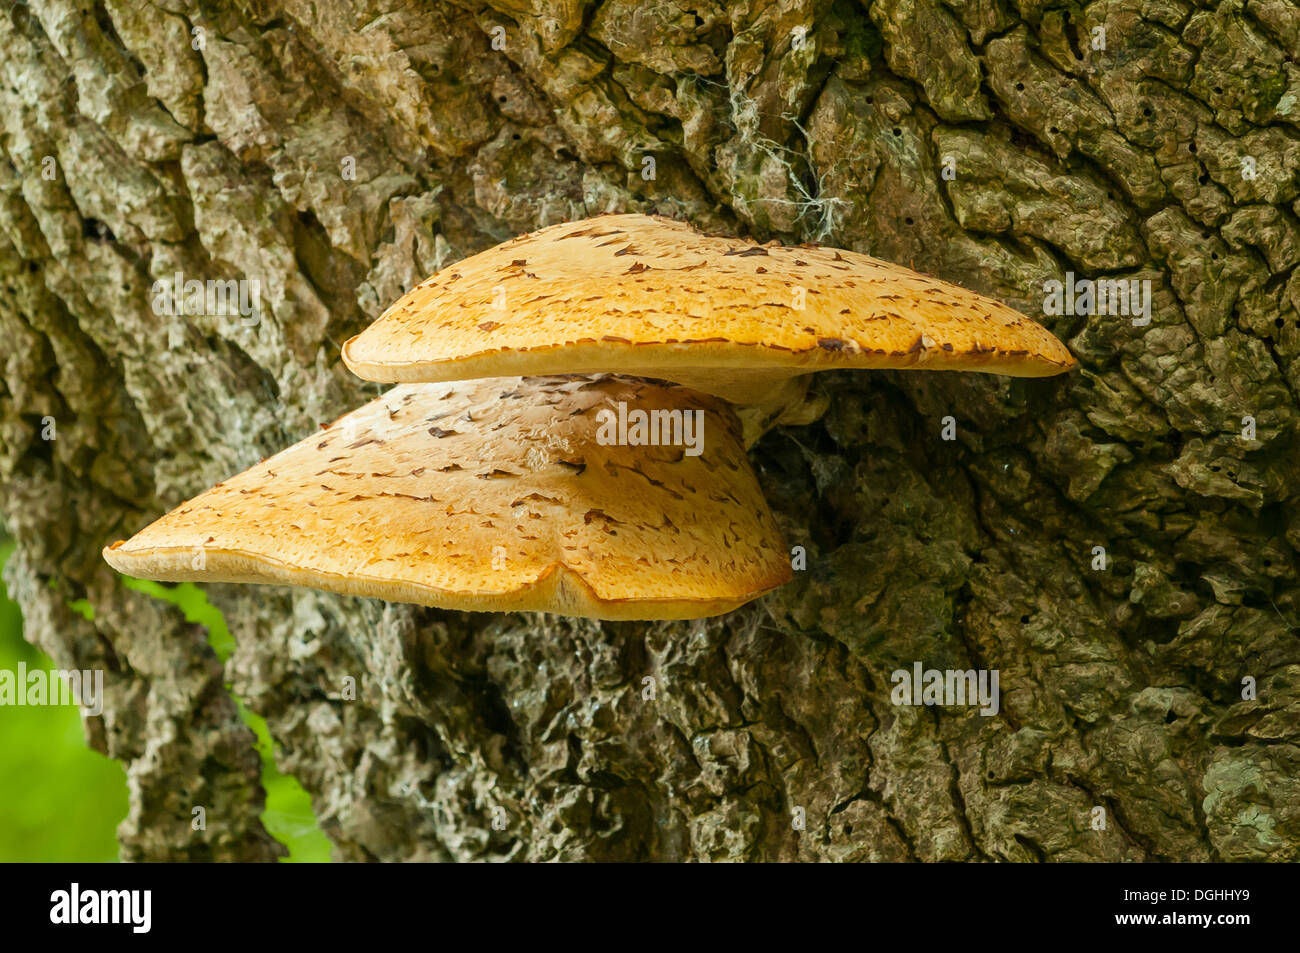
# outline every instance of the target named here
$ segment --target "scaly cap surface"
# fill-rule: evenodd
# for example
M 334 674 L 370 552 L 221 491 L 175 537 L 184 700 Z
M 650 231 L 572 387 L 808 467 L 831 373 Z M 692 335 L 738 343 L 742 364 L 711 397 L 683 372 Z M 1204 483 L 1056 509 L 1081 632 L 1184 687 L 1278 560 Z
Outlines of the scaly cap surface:
M 344 343 L 343 360 L 360 377 L 377 381 L 441 381 L 508 375 L 598 372 L 624 373 L 671 380 L 741 403 L 761 401 L 776 381 L 817 370 L 843 368 L 905 368 L 982 371 L 1012 376 L 1045 376 L 1065 371 L 1076 363 L 1064 345 L 1042 326 L 1001 303 L 962 288 L 862 254 L 816 246 L 786 246 L 707 236 L 680 222 L 637 214 L 620 214 L 555 225 L 518 237 L 444 269 L 404 295 L 364 332 Z
M 151 579 L 290 584 L 453 609 L 496 611 L 534 610 L 605 619 L 678 619 L 723 614 L 791 578 L 784 543 L 739 441 L 739 425 L 727 405 L 687 389 L 628 378 L 548 378 L 403 385 L 272 458 L 216 486 L 103 552 L 108 563 L 123 573 Z M 682 446 L 606 446 L 599 443 L 597 413 L 622 401 L 630 408 L 704 412 L 703 453 L 689 456 Z

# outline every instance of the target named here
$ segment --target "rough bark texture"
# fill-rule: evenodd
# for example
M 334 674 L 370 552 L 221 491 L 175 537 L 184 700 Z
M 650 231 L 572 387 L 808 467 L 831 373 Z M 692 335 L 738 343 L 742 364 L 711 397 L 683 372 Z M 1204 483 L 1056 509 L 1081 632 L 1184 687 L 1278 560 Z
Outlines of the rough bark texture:
M 495 0 L 490 4 L 283 0 L 31 0 L 0 11 L 0 475 L 4 520 L 20 545 L 5 579 L 23 606 L 29 638 L 65 666 L 106 668 L 110 695 L 105 716 L 86 721 L 91 744 L 128 764 L 132 810 L 120 833 L 126 858 L 272 859 L 279 849 L 261 827 L 256 754 L 223 682 L 268 720 L 282 766 L 305 784 L 340 859 L 1297 860 L 1300 856 L 1300 624 L 1297 392 L 1300 382 L 1300 7 L 1280 0 L 876 0 Z M 716 230 L 849 246 L 955 281 L 1042 316 L 1044 281 L 1065 276 L 1150 278 L 1155 297 L 1149 326 L 1115 316 L 1044 318 L 1081 359 L 1069 377 L 1029 382 L 962 374 L 859 373 L 824 377 L 832 409 L 819 425 L 769 434 L 751 454 L 791 544 L 807 547 L 808 568 L 774 597 L 717 621 L 652 625 L 442 613 L 300 591 L 213 587 L 240 646 L 225 671 L 192 626 L 113 576 L 98 551 L 182 500 L 309 432 L 375 393 L 341 368 L 337 346 L 419 278 L 460 257 L 535 226 L 609 210 L 658 210 Z M 180 271 L 188 278 L 261 280 L 267 314 L 252 331 L 223 318 L 186 318 L 175 333 L 151 309 L 151 282 Z M 925 667 L 1000 670 L 1001 713 L 891 705 L 891 671 Z M 194 804 L 207 806 L 208 831 L 190 830 Z M 80 597 L 96 610 L 91 623 L 67 607 Z M 957 441 L 940 439 L 944 416 L 956 418 Z

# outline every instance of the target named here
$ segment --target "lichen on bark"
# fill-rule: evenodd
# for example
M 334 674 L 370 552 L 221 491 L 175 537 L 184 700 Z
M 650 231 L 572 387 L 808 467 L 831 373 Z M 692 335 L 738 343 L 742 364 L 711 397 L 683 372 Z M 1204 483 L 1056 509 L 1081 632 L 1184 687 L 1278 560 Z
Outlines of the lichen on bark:
M 19 547 L 5 580 L 24 610 L 27 636 L 63 666 L 106 670 L 107 708 L 85 724 L 91 745 L 128 765 L 132 811 L 120 831 L 125 859 L 273 859 L 279 849 L 261 827 L 257 756 L 225 683 L 269 724 L 280 766 L 303 782 L 340 859 L 1296 860 L 1300 855 L 1300 670 L 1296 413 L 1300 347 L 1300 7 L 1280 0 L 1057 3 L 1052 0 L 662 0 L 312 3 L 305 0 L 35 0 L 0 7 L 0 510 Z M 337 346 L 425 274 L 526 229 L 610 210 L 660 211 L 713 230 L 795 242 L 814 238 L 887 258 L 997 297 L 1046 322 L 1081 359 L 1075 374 L 1043 381 L 897 372 L 825 375 L 831 410 L 816 426 L 769 434 L 751 454 L 791 543 L 807 549 L 807 569 L 763 603 L 710 622 L 640 624 L 446 613 L 301 591 L 210 587 L 239 644 L 225 668 L 176 612 L 122 586 L 98 551 L 193 494 L 303 436 L 375 393 L 341 367 Z M 172 324 L 151 309 L 151 285 L 173 276 L 260 281 L 265 308 L 257 327 L 206 316 Z M 1000 713 L 892 705 L 891 673 L 918 661 L 936 669 L 998 669 Z M 1068 276 L 1151 281 L 1151 323 L 1108 315 L 1043 316 L 1044 283 Z M 192 830 L 192 806 L 207 807 L 207 831 Z M 93 623 L 67 607 L 84 597 Z

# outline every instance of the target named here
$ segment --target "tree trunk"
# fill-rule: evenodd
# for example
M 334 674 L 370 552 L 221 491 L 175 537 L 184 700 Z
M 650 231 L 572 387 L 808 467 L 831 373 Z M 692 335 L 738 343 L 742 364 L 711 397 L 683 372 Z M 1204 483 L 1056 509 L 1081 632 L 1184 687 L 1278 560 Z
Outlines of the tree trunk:
M 262 828 L 258 758 L 227 687 L 268 721 L 281 767 L 304 783 L 339 859 L 1000 860 L 1300 860 L 1300 624 L 1297 400 L 1300 372 L 1300 8 L 1291 0 L 1055 2 L 1051 0 L 663 0 L 313 3 L 306 0 L 34 0 L 0 4 L 0 479 L 4 520 L 20 547 L 5 576 L 25 615 L 27 637 L 65 667 L 105 669 L 108 706 L 85 724 L 91 745 L 128 765 L 132 811 L 119 831 L 125 859 L 271 859 L 283 851 Z M 376 394 L 342 367 L 338 346 L 427 273 L 533 227 L 609 211 L 655 210 L 717 231 L 852 247 L 1004 299 L 1068 340 L 1082 367 L 1053 380 L 887 371 L 822 375 L 831 408 L 819 424 L 771 432 L 751 453 L 771 503 L 807 564 L 783 590 L 725 618 L 690 623 L 608 624 L 541 616 L 456 614 L 283 588 L 211 586 L 239 647 L 224 669 L 196 626 L 119 581 L 99 549 Z M 251 329 L 237 318 L 156 316 L 151 285 L 174 276 L 260 281 L 265 316 Z M 923 669 L 998 671 L 1001 707 L 898 705 L 894 673 Z M 1150 280 L 1150 323 L 1121 314 L 1052 314 L 1046 281 Z M 68 607 L 86 598 L 93 622 Z

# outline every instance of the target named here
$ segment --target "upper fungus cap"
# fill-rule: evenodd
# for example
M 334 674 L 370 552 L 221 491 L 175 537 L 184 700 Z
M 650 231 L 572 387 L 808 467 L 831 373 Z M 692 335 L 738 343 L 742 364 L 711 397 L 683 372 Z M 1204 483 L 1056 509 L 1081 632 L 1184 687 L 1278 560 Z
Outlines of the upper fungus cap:
M 122 573 L 158 580 L 296 584 L 338 592 L 461 610 L 533 610 L 604 619 L 681 619 L 723 614 L 788 580 L 791 574 L 782 538 L 739 441 L 739 424 L 726 404 L 683 388 L 626 378 L 549 378 L 399 386 L 327 428 L 187 502 L 132 537 L 103 550 L 106 560 Z M 621 400 L 631 407 L 703 412 L 704 452 L 692 456 L 679 446 L 601 444 L 596 416 Z
M 703 235 L 685 223 L 637 214 L 618 214 L 551 226 L 513 239 L 442 270 L 407 293 L 366 330 L 345 343 L 341 353 L 350 370 L 374 381 L 442 381 L 508 375 L 606 371 L 672 379 L 736 401 L 759 399 L 770 380 L 835 368 L 909 368 L 984 371 L 1013 376 L 1045 376 L 1068 370 L 1075 362 L 1066 347 L 1046 329 L 1006 305 L 957 286 L 866 255 L 819 246 L 785 246 Z

